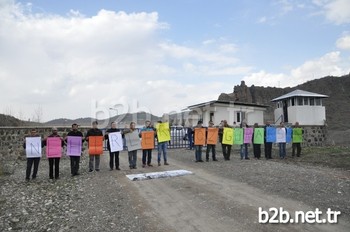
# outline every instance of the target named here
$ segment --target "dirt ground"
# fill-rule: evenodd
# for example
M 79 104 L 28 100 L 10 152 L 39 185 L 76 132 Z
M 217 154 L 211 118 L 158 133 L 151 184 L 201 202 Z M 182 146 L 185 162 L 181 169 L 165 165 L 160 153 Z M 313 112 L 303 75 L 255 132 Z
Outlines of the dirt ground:
M 138 170 L 129 170 L 126 151 L 120 154 L 121 171 L 109 171 L 108 165 L 109 157 L 107 153 L 102 156 L 100 172 L 87 173 L 87 155 L 82 159 L 80 176 L 71 178 L 69 172 L 69 158 L 61 159 L 61 179 L 55 182 L 49 182 L 47 160 L 43 159 L 40 165 L 38 180 L 28 183 L 24 181 L 25 160 L 20 162 L 13 176 L 1 176 L 0 215 L 0 231 L 156 231 L 317 231 L 350 231 L 350 170 L 308 165 L 301 162 L 291 162 L 291 157 L 284 160 L 276 159 L 270 160 L 260 159 L 240 160 L 237 148 L 233 148 L 231 161 L 224 161 L 221 152 L 217 154 L 219 161 L 198 163 L 194 163 L 194 151 L 179 149 L 168 150 L 168 166 L 141 167 L 141 151 L 138 152 Z M 325 213 L 328 208 L 341 213 L 336 224 L 299 223 L 259 224 L 259 206 L 266 210 L 272 207 L 282 207 L 294 217 L 294 211 L 313 211 L 317 208 L 323 212 L 321 219 L 325 218 Z M 125 175 L 181 169 L 192 171 L 192 175 L 168 178 L 134 181 L 129 180 Z M 153 151 L 153 164 L 156 164 L 156 151 Z
M 263 160 L 257 160 L 241 161 L 236 157 L 226 162 L 222 160 L 218 162 L 193 163 L 194 152 L 178 150 L 183 154 L 177 154 L 170 150 L 171 165 L 167 167 L 163 166 L 156 170 L 170 170 L 183 169 L 193 171 L 193 175 L 171 178 L 140 181 L 130 181 L 124 178 L 120 179 L 141 197 L 147 206 L 147 215 L 158 217 L 166 226 L 169 231 L 349 231 L 350 227 L 349 220 L 349 215 L 341 215 L 338 224 L 274 224 L 258 224 L 258 208 L 268 209 L 270 207 L 282 207 L 289 212 L 314 210 L 318 205 L 309 204 L 301 199 L 288 197 L 282 193 L 274 192 L 251 185 L 242 179 L 230 178 L 222 173 L 229 172 L 235 172 L 234 165 L 251 165 L 256 166 L 256 173 L 249 173 L 259 177 L 258 182 L 264 182 L 264 172 L 255 162 L 262 162 L 269 163 L 275 166 L 286 165 L 282 163 Z M 350 181 L 349 171 L 332 171 L 342 175 L 346 180 L 345 190 L 349 191 Z M 325 168 L 321 171 L 317 168 L 308 167 L 308 172 L 316 172 L 319 176 L 331 171 Z M 342 200 L 344 204 L 349 204 L 346 194 Z M 147 168 L 139 172 L 155 171 Z M 305 171 L 302 167 L 295 166 L 295 168 Z M 313 194 L 306 191 L 303 194 Z M 219 171 L 215 169 L 227 169 Z M 334 207 L 329 204 L 329 208 Z

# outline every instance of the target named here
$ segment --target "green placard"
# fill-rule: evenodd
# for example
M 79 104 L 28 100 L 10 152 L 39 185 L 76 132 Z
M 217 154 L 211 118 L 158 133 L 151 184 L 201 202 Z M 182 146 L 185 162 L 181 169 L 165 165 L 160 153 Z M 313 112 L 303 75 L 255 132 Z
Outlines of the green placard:
M 293 128 L 292 138 L 292 142 L 295 143 L 301 143 L 303 141 L 302 132 L 302 128 Z
M 243 144 L 244 137 L 243 128 L 234 128 L 234 144 Z
M 254 128 L 254 134 L 253 143 L 256 144 L 264 144 L 264 128 Z

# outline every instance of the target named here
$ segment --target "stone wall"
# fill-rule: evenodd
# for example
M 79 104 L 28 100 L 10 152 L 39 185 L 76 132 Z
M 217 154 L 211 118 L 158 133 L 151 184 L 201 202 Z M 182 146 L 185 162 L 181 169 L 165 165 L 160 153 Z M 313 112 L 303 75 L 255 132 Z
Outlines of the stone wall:
M 23 144 L 25 136 L 30 134 L 31 128 L 25 127 L 1 127 L 0 130 L 0 174 L 12 174 L 18 160 L 25 160 L 25 153 L 23 148 Z M 52 127 L 36 127 L 38 134 L 43 138 L 45 138 L 52 133 Z M 71 130 L 71 127 L 58 127 L 58 131 L 59 135 L 64 136 Z M 80 128 L 84 135 L 89 128 Z M 84 144 L 85 148 L 87 145 L 85 142 Z

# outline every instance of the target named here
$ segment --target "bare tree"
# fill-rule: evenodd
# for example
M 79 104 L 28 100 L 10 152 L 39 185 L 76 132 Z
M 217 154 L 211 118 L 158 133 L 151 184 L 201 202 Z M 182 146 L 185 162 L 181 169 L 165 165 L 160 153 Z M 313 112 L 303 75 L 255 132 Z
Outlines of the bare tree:
M 43 115 L 43 110 L 41 105 L 38 105 L 34 110 L 33 121 L 36 122 L 40 123 L 42 121 Z

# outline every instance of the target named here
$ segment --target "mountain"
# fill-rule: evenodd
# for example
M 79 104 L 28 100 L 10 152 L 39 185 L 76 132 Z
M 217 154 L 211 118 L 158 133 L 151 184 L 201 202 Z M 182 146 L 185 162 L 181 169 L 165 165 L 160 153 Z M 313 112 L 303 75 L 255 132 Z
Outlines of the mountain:
M 107 122 L 108 126 L 111 122 L 115 121 L 119 123 L 119 127 L 123 127 L 125 125 L 129 125 L 130 122 L 136 122 L 137 125 L 144 125 L 145 120 L 149 120 L 153 122 L 160 120 L 161 120 L 161 118 L 148 113 L 140 112 L 141 113 L 137 113 L 129 114 L 131 113 L 114 116 L 109 119 L 99 120 L 98 121 L 100 125 Z M 75 119 L 73 120 L 64 118 L 56 119 L 44 123 L 44 125 L 49 126 L 69 126 L 74 123 L 77 123 L 78 125 L 88 127 L 86 126 L 91 126 L 92 121 L 93 121 L 97 120 L 90 117 L 86 117 L 88 118 L 81 118 Z
M 270 101 L 273 99 L 288 93 L 294 90 L 298 89 L 321 94 L 327 95 L 330 97 L 323 100 L 323 104 L 326 108 L 326 120 L 330 130 L 346 130 L 350 129 L 349 117 L 350 115 L 350 74 L 339 77 L 329 76 L 318 79 L 312 80 L 297 86 L 284 88 L 252 86 L 250 87 L 246 86 L 243 80 L 240 85 L 234 86 L 232 93 L 221 93 L 218 100 L 228 100 L 240 102 L 261 104 L 270 106 L 264 116 L 266 120 L 274 120 L 273 113 L 276 105 Z

